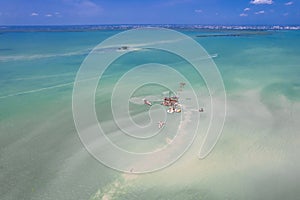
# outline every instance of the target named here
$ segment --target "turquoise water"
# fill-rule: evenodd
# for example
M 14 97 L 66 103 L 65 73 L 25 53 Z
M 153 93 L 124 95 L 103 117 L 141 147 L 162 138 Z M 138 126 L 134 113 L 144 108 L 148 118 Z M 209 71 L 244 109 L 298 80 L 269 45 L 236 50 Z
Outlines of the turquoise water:
M 300 139 L 299 131 L 300 91 L 300 31 L 268 31 L 268 34 L 220 37 L 196 37 L 200 35 L 224 33 L 224 31 L 180 30 L 200 43 L 211 55 L 218 54 L 214 59 L 223 77 L 227 95 L 227 116 L 222 136 L 211 154 L 205 160 L 198 160 L 197 155 L 201 141 L 197 139 L 190 150 L 175 164 L 161 171 L 144 175 L 128 175 L 109 169 L 94 159 L 84 148 L 77 135 L 72 116 L 72 88 L 76 73 L 89 51 L 106 38 L 120 32 L 116 30 L 100 30 L 102 31 L 64 32 L 7 32 L 0 34 L 0 199 L 209 199 L 297 199 L 300 195 L 300 164 L 298 160 Z M 192 80 L 196 80 L 193 71 L 186 68 L 188 64 L 173 56 L 156 52 L 137 52 L 115 62 L 115 70 L 108 71 L 102 85 L 96 96 L 96 106 L 99 120 L 110 122 L 111 117 L 108 105 L 110 92 L 116 79 L 127 69 L 139 63 L 158 61 L 167 64 L 173 65 Z M 205 87 L 204 82 L 196 82 L 200 88 Z M 143 108 L 138 108 L 137 112 L 144 112 Z

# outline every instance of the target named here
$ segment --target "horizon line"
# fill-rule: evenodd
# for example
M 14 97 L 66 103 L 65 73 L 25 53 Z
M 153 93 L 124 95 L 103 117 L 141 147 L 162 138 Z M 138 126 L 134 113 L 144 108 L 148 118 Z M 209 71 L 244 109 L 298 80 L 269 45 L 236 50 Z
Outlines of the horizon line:
M 250 26 L 248 27 L 255 26 L 257 27 L 262 26 L 300 26 L 300 24 L 208 24 L 188 23 L 104 23 L 102 24 L 10 24 L 4 25 L 6 24 L 0 24 L 0 27 L 19 26 L 119 26 L 124 25 L 128 26 L 141 25 L 156 25 L 160 26 L 165 25 L 163 26 L 172 25 L 174 26 L 179 25 L 188 25 L 193 26 L 191 25 L 198 26 Z

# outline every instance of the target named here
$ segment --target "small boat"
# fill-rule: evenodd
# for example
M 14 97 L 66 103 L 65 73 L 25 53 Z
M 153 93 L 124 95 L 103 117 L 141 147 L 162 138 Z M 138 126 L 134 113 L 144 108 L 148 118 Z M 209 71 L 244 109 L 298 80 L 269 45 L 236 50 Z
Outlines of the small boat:
M 175 111 L 177 113 L 181 113 L 181 109 L 180 108 L 176 108 Z
M 142 100 L 144 100 L 144 104 L 147 105 L 152 106 L 152 103 L 149 101 L 145 99 Z
M 159 121 L 158 124 L 158 128 L 160 129 L 164 127 L 165 123 L 166 122 Z
M 125 51 L 129 49 L 129 47 L 127 46 L 122 46 L 117 49 L 120 51 Z
M 173 107 L 169 107 L 169 110 L 168 108 L 167 113 L 171 113 L 170 114 L 174 113 L 174 108 Z
M 178 103 L 174 105 L 174 111 L 177 113 L 181 113 L 182 109 L 181 110 L 182 106 L 182 105 Z
M 186 84 L 187 83 L 181 82 L 180 85 L 180 87 L 184 87 Z

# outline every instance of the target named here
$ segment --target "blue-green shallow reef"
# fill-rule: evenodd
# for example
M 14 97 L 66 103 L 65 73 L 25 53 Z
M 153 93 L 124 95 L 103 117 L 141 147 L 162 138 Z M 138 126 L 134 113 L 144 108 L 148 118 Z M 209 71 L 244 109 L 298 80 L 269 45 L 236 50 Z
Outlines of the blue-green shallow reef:
M 205 160 L 198 160 L 197 155 L 201 142 L 197 139 L 193 146 L 180 160 L 170 167 L 158 172 L 144 175 L 131 175 L 119 173 L 104 166 L 91 157 L 84 148 L 77 135 L 72 116 L 72 88 L 76 73 L 85 57 L 91 49 L 106 38 L 120 32 L 111 30 L 91 32 L 7 32 L 0 35 L 0 199 L 205 199 L 210 200 L 221 199 L 297 199 L 300 195 L 300 164 L 298 160 L 300 139 L 299 133 L 300 89 L 300 31 L 263 31 L 269 34 L 253 34 L 220 36 L 225 31 L 179 30 L 197 40 L 211 55 L 218 54 L 214 59 L 223 77 L 227 94 L 227 116 L 222 136 L 211 154 Z M 96 106 L 99 120 L 108 121 L 111 117 L 106 111 L 112 85 L 125 69 L 142 62 L 155 60 L 164 62 L 193 77 L 193 70 L 187 70 L 187 64 L 167 54 L 138 52 L 115 62 L 116 70 L 108 71 L 96 96 Z M 213 33 L 214 37 L 197 37 Z M 199 81 L 199 87 L 204 87 L 204 83 Z

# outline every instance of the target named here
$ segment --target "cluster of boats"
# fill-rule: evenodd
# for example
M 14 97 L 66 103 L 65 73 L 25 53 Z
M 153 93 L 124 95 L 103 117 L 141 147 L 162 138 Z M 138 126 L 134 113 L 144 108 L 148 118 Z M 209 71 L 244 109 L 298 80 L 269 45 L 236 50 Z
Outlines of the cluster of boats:
M 176 113 L 181 113 L 182 109 L 182 105 L 180 104 L 179 104 L 178 100 L 179 98 L 175 96 L 173 97 L 165 97 L 163 102 L 161 104 L 165 106 L 166 106 L 170 107 L 167 109 L 167 113 L 171 113 L 170 114 L 175 112 Z
M 176 96 L 172 97 L 166 97 L 164 98 L 162 103 L 160 104 L 167 107 L 170 107 L 167 109 L 167 113 L 171 113 L 170 114 L 175 112 L 176 113 L 181 113 L 182 109 L 182 105 L 180 103 L 179 105 L 178 99 L 180 99 Z M 145 105 L 152 106 L 152 104 L 149 100 L 145 99 L 143 99 Z
M 161 103 L 161 105 L 169 108 L 165 111 L 170 114 L 175 113 L 181 113 L 182 111 L 182 106 L 179 102 L 179 98 L 178 96 L 174 96 L 170 97 L 164 97 Z M 145 105 L 151 106 L 153 105 L 152 102 L 146 99 L 143 99 Z M 158 124 L 159 129 L 163 128 L 165 126 L 165 122 L 161 121 L 159 121 Z M 185 85 L 185 83 L 180 83 L 180 86 L 179 91 L 183 91 L 182 90 Z
M 183 107 L 179 102 L 179 97 L 177 96 L 173 96 L 169 95 L 169 97 L 165 97 L 161 100 L 163 101 L 157 100 L 162 103 L 159 103 L 162 105 L 169 108 L 165 111 L 170 114 L 175 113 L 181 113 L 182 111 L 182 107 Z M 160 129 L 164 127 L 166 123 L 167 122 L 159 121 L 158 124 L 158 126 Z M 143 99 L 145 105 L 151 106 L 153 105 L 152 102 L 146 99 Z M 186 84 L 184 83 L 180 83 L 180 88 L 179 86 L 178 92 L 182 91 L 183 89 Z M 200 108 L 198 111 L 202 113 L 203 111 L 204 113 L 204 108 Z
M 165 97 L 161 103 L 161 105 L 168 107 L 169 107 L 166 112 L 171 114 L 174 113 L 181 113 L 182 109 L 182 105 L 180 103 L 179 105 L 178 99 L 180 99 L 176 96 L 172 97 Z M 167 122 L 159 121 L 158 124 L 158 128 L 160 129 L 164 127 L 166 123 Z M 143 99 L 145 105 L 152 106 L 152 104 L 149 100 L 145 99 Z

